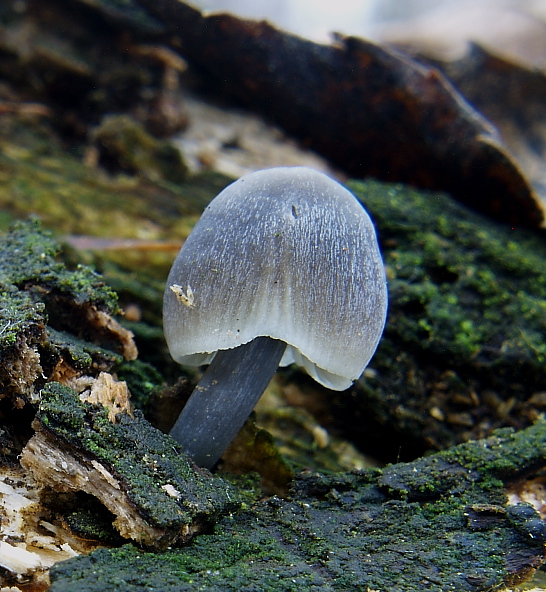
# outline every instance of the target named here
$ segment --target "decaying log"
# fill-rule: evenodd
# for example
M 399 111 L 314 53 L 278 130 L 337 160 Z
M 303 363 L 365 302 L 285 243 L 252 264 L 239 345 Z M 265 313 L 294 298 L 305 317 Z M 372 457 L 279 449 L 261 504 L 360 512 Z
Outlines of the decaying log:
M 373 176 L 384 180 L 405 182 L 426 188 L 447 190 L 465 204 L 512 224 L 538 227 L 543 221 L 544 215 L 534 190 L 501 144 L 495 128 L 477 112 L 437 69 L 423 64 L 400 52 L 358 38 L 338 36 L 331 45 L 318 44 L 279 30 L 266 22 L 244 20 L 228 14 L 205 15 L 178 0 L 138 0 L 140 4 L 165 25 L 165 38 L 188 59 L 212 75 L 216 84 L 278 124 L 355 177 Z

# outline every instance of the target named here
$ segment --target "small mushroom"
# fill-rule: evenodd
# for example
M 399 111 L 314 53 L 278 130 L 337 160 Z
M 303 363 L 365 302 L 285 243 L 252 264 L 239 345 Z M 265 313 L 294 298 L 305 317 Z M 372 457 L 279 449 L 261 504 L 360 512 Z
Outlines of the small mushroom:
M 171 434 L 199 466 L 212 467 L 244 423 L 279 365 L 300 364 L 318 383 L 335 390 L 345 390 L 360 376 L 375 351 L 385 324 L 387 301 L 386 278 L 373 224 L 363 207 L 349 191 L 322 173 L 303 167 L 282 167 L 255 172 L 241 178 L 222 191 L 208 206 L 176 258 L 169 275 L 164 300 L 164 327 L 167 344 L 174 359 L 185 366 L 210 364 L 172 429 Z

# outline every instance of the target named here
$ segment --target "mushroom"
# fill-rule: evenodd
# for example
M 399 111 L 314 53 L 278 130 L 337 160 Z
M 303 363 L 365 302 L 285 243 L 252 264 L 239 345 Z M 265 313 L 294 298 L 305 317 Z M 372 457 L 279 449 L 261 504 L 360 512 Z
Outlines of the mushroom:
M 347 189 L 325 175 L 305 167 L 279 167 L 251 173 L 228 186 L 209 204 L 177 256 L 169 275 L 164 298 L 164 331 L 169 350 L 175 360 L 185 366 L 210 364 L 170 432 L 197 464 L 209 468 L 214 465 L 248 417 L 279 365 L 300 364 L 319 383 L 333 390 L 345 390 L 360 376 L 375 351 L 385 324 L 387 301 L 386 278 L 373 224 L 363 207 Z

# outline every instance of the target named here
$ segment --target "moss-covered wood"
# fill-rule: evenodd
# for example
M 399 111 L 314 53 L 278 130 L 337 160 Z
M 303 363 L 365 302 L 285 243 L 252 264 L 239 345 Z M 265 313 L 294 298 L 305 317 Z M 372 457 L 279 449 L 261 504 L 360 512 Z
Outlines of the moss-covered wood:
M 42 230 L 38 221 L 27 223 L 19 223 L 13 226 L 9 234 L 2 239 L 1 249 L 0 272 L 3 278 L 20 289 L 30 291 L 34 290 L 44 292 L 47 305 L 54 309 L 54 301 L 63 299 L 74 302 L 74 304 L 89 303 L 99 309 L 112 313 L 116 310 L 117 298 L 114 292 L 89 268 L 79 267 L 73 270 L 68 270 L 63 262 L 58 259 L 60 248 L 58 241 L 49 233 Z M 65 316 L 60 311 L 57 316 Z
M 541 235 L 499 225 L 462 207 L 443 194 L 427 195 L 402 186 L 355 182 L 350 184 L 370 212 L 376 225 L 387 269 L 390 301 L 386 331 L 370 367 L 355 389 L 335 396 L 347 413 L 345 427 L 371 452 L 384 435 L 391 439 L 389 427 L 413 440 L 414 452 L 429 446 L 444 448 L 461 441 L 486 436 L 492 429 L 505 425 L 522 427 L 531 423 L 543 412 L 546 401 L 539 395 L 546 390 L 546 245 Z M 397 457 L 399 441 L 392 447 L 383 448 L 391 460 Z M 369 418 L 370 409 L 383 428 L 372 427 Z
M 83 491 L 98 498 L 116 518 L 114 524 L 124 536 L 149 547 L 160 548 L 188 539 L 203 528 L 203 523 L 215 521 L 219 515 L 236 509 L 240 503 L 236 491 L 224 481 L 197 467 L 183 454 L 173 440 L 151 426 L 138 411 L 132 416 L 121 412 L 113 423 L 103 406 L 82 402 L 75 391 L 52 381 L 43 388 L 35 424 L 36 434 L 25 447 L 20 460 L 24 467 L 31 471 L 37 481 L 47 485 L 55 491 Z
M 479 592 L 516 582 L 542 563 L 546 529 L 531 505 L 506 506 L 505 483 L 520 476 L 522 472 L 546 462 L 546 424 L 542 423 L 516 434 L 508 429 L 484 441 L 468 443 L 413 463 L 395 465 L 358 474 L 301 474 L 296 480 L 290 500 L 269 499 L 248 510 L 220 521 L 213 534 L 199 536 L 188 548 L 152 555 L 131 547 L 99 552 L 55 565 L 50 592 L 63 592 L 77 588 L 82 592 L 134 591 L 151 588 L 166 591 L 297 591 L 388 590 L 394 592 L 426 591 L 443 592 Z
M 10 397 L 13 401 L 22 395 L 32 400 L 46 379 L 56 371 L 63 360 L 77 371 L 95 373 L 100 369 L 108 369 L 126 357 L 134 357 L 135 351 L 130 335 L 118 325 L 110 315 L 117 311 L 117 297 L 92 269 L 81 265 L 70 271 L 58 257 L 61 246 L 35 221 L 16 224 L 9 233 L 0 239 L 0 397 Z M 81 337 L 86 339 L 86 353 L 83 357 Z M 110 347 L 109 351 L 102 349 L 100 345 Z M 60 339 L 60 331 L 64 331 L 64 337 Z

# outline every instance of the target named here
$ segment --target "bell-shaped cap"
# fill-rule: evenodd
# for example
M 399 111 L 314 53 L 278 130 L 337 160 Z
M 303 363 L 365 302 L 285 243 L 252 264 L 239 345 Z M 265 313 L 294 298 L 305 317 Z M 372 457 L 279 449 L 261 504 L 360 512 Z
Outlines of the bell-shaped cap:
M 280 167 L 252 173 L 227 186 L 207 207 L 175 260 L 168 279 L 164 302 L 164 329 L 168 346 L 174 359 L 182 364 L 199 365 L 209 363 L 217 351 L 234 348 L 259 336 L 266 336 L 286 342 L 287 347 L 280 365 L 299 364 L 319 383 L 336 390 L 346 389 L 361 375 L 377 346 L 385 324 L 387 301 L 386 278 L 373 224 L 363 207 L 347 189 L 325 175 L 304 167 Z

